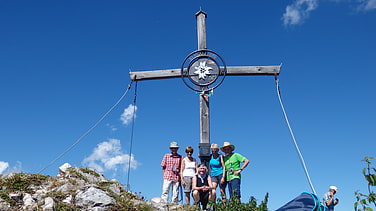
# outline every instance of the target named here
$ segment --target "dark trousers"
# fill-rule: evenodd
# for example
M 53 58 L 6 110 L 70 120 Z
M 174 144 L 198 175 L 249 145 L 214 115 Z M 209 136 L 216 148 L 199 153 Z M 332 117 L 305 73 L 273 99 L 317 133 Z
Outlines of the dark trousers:
M 239 198 L 241 197 L 240 191 L 240 187 L 241 181 L 240 179 L 234 179 L 228 182 L 228 188 L 230 197 L 235 196 Z
M 199 192 L 200 198 L 200 202 L 202 206 L 202 209 L 205 210 L 207 206 L 208 202 L 209 195 L 209 191 L 207 191 L 205 192 L 200 190 Z

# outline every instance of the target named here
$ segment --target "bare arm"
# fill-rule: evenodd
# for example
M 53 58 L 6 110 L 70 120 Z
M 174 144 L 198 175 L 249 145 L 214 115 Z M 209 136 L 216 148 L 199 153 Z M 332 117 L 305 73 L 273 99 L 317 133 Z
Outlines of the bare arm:
M 165 168 L 167 167 L 162 167 L 162 179 L 164 176 Z
M 226 170 L 224 160 L 222 154 L 220 157 L 221 164 L 223 169 L 222 173 L 222 177 L 220 182 L 222 185 L 225 181 L 226 174 Z
M 246 160 L 245 158 L 244 163 L 241 168 L 243 171 L 245 167 L 246 168 L 250 162 L 247 158 Z
M 162 178 L 163 178 L 166 167 L 165 163 L 166 165 L 165 159 L 165 155 L 162 160 L 161 166 L 162 168 Z
M 223 174 L 226 174 L 225 173 L 225 165 L 224 160 L 222 154 L 220 157 L 221 164 L 224 171 L 223 170 Z M 224 175 L 223 175 L 223 176 L 224 176 Z
M 185 167 L 185 163 L 183 158 L 181 162 L 180 173 L 181 181 L 183 185 L 184 187 L 185 185 L 185 183 L 183 179 L 183 172 Z
M 325 202 L 326 206 L 328 206 L 332 203 L 333 199 L 334 198 L 330 198 L 329 200 Z
M 332 204 L 332 202 L 335 206 L 338 202 L 336 204 L 336 201 L 334 201 L 334 195 L 331 193 L 329 197 L 329 200 L 325 201 L 326 206 L 328 206 Z
M 245 169 L 243 168 L 246 168 L 250 162 L 248 159 L 245 159 L 243 164 L 240 169 L 240 170 L 235 171 L 234 174 L 236 175 L 241 174 L 239 173 Z
M 192 189 L 195 190 L 199 190 L 199 188 L 197 186 L 197 178 L 195 175 L 192 179 Z
M 211 178 L 212 177 L 208 175 L 207 174 L 208 178 L 209 189 L 217 189 L 215 188 L 217 187 L 213 186 Z
M 199 173 L 198 172 L 198 166 L 197 161 L 194 157 L 195 163 L 195 174 Z

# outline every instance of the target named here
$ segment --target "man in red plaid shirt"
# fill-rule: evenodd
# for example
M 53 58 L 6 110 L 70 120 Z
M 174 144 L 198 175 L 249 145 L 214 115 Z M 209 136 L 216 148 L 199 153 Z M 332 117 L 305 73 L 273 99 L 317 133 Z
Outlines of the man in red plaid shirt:
M 179 148 L 177 142 L 172 142 L 171 141 L 170 146 L 171 153 L 169 153 L 165 154 L 161 163 L 163 175 L 163 180 L 164 180 L 163 184 L 162 193 L 161 199 L 168 203 L 168 198 L 170 187 L 171 185 L 172 189 L 172 203 L 178 203 L 178 190 L 180 182 L 180 169 L 182 158 L 182 156 L 177 153 L 177 152 Z

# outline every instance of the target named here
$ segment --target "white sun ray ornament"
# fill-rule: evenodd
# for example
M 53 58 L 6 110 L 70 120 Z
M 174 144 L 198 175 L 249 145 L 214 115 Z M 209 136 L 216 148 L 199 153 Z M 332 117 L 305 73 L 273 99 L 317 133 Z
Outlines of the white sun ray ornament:
M 214 69 L 208 66 L 206 66 L 206 61 L 201 61 L 199 66 L 195 67 L 196 71 L 194 73 L 198 75 L 199 75 L 199 79 L 205 79 L 207 75 L 210 75 L 210 70 Z

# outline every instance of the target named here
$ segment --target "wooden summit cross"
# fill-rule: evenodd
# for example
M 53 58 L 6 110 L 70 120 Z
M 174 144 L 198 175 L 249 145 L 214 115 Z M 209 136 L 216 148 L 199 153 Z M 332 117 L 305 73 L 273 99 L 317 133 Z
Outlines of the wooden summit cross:
M 156 70 L 150 71 L 130 72 L 130 80 L 135 81 L 176 78 L 182 78 L 185 84 L 190 88 L 196 91 L 200 91 L 200 132 L 199 155 L 201 162 L 207 166 L 210 159 L 210 135 L 209 112 L 209 99 L 207 94 L 221 83 L 225 76 L 229 76 L 236 75 L 240 76 L 253 75 L 271 75 L 275 76 L 279 75 L 281 66 L 238 66 L 226 67 L 221 57 L 214 52 L 207 49 L 206 40 L 206 24 L 205 20 L 207 16 L 205 12 L 199 11 L 196 15 L 198 35 L 198 50 L 190 54 L 183 63 L 182 67 L 178 69 Z

